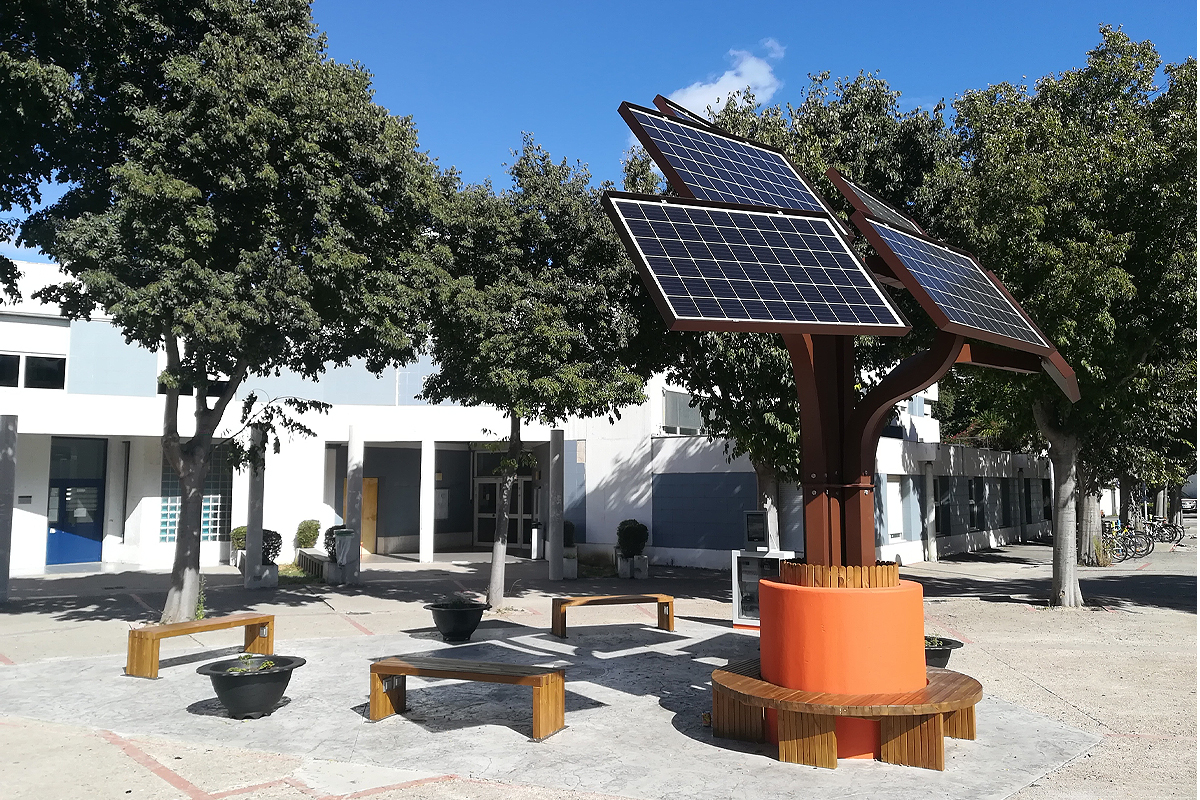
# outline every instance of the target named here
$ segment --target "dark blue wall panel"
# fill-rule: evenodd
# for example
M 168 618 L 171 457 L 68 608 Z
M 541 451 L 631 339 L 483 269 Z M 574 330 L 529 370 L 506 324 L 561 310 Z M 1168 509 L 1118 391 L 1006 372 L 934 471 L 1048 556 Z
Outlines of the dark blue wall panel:
M 653 475 L 653 546 L 660 547 L 696 548 L 723 550 L 741 549 L 744 537 L 744 512 L 756 507 L 756 480 L 754 473 L 669 473 Z
M 564 520 L 569 520 L 575 525 L 575 542 L 586 542 L 586 463 L 578 463 L 578 442 L 574 440 L 564 440 Z

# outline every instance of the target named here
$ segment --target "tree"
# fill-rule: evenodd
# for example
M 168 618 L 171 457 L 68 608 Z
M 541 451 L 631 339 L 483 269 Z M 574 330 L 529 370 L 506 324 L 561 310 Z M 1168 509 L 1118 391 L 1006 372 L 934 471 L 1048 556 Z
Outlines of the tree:
M 930 209 L 940 209 L 932 227 L 951 241 L 976 252 L 1000 276 L 1077 371 L 1083 400 L 1072 406 L 1046 376 L 1025 378 L 1015 388 L 1049 448 L 1055 475 L 1055 546 L 1052 603 L 1068 607 L 1083 603 L 1076 576 L 1076 512 L 1080 465 L 1101 465 L 1115 440 L 1105 429 L 1120 428 L 1122 419 L 1150 423 L 1126 402 L 1136 397 L 1133 385 L 1140 377 L 1195 358 L 1196 169 L 1195 60 L 1167 66 L 1165 90 L 1154 83 L 1160 60 L 1151 42 L 1134 42 L 1121 31 L 1102 26 L 1100 44 L 1089 53 L 1086 67 L 1042 78 L 1033 88 L 1003 84 L 965 93 L 956 103 L 956 131 L 963 143 L 963 169 L 945 166 L 930 184 Z M 1098 475 L 1088 467 L 1083 477 L 1092 485 Z M 1189 405 L 1194 428 L 1194 393 Z
M 634 270 L 600 204 L 603 188 L 592 188 L 586 167 L 557 162 L 527 134 L 520 154 L 509 170 L 514 187 L 497 195 L 489 184 L 467 187 L 459 195 L 440 232 L 452 253 L 448 276 L 436 294 L 432 356 L 440 369 L 426 379 L 423 396 L 434 402 L 450 400 L 467 405 L 489 404 L 503 411 L 511 422 L 500 490 L 488 600 L 494 607 L 503 604 L 508 502 L 522 454 L 521 422 L 535 419 L 548 424 L 574 416 L 614 415 L 624 406 L 644 401 L 644 382 L 654 370 L 654 343 L 665 327 L 638 285 Z
M 941 104 L 931 110 L 900 111 L 899 94 L 878 76 L 865 74 L 831 81 L 828 72 L 813 77 L 800 106 L 761 106 L 749 91 L 733 93 L 713 120 L 723 130 L 781 149 L 846 218 L 851 208 L 824 176 L 831 165 L 869 186 L 898 207 L 910 209 L 934 167 L 957 158 L 957 146 L 941 116 Z M 729 456 L 748 455 L 756 473 L 760 507 L 766 510 L 770 532 L 778 532 L 778 482 L 800 479 L 800 412 L 790 357 L 778 334 L 672 333 L 669 379 L 688 388 L 705 417 L 708 434 L 730 440 Z M 870 387 L 872 379 L 930 341 L 934 326 L 906 293 L 891 293 L 918 329 L 904 339 L 860 337 L 856 343 L 856 358 L 864 373 L 863 389 Z M 658 193 L 661 186 L 644 151 L 634 150 L 625 158 L 625 187 L 629 192 Z
M 123 123 L 96 133 L 100 158 L 74 167 L 75 189 L 26 224 L 23 235 L 57 259 L 74 281 L 40 292 L 41 299 L 60 304 L 65 315 L 82 319 L 101 306 L 130 342 L 166 353 L 163 457 L 180 476 L 181 503 L 171 587 L 162 618 L 166 623 L 192 617 L 198 589 L 202 491 L 222 417 L 247 377 L 291 370 L 308 377 L 361 356 L 372 370 L 413 358 L 425 334 L 420 318 L 430 288 L 429 233 L 441 189 L 436 170 L 418 150 L 411 119 L 394 117 L 372 102 L 369 73 L 328 59 L 303 0 L 210 0 L 181 15 L 181 29 L 172 28 L 173 15 L 148 18 L 148 26 L 174 46 L 156 63 L 154 50 L 129 54 L 126 81 L 119 72 L 84 86 L 125 86 L 129 91 L 89 97 L 84 107 L 118 106 L 94 117 Z M 180 394 L 194 392 L 194 430 L 180 426 Z M 243 404 L 243 423 L 256 412 L 253 395 Z M 279 422 L 278 414 L 268 410 L 254 421 Z M 296 411 L 315 404 L 294 401 Z

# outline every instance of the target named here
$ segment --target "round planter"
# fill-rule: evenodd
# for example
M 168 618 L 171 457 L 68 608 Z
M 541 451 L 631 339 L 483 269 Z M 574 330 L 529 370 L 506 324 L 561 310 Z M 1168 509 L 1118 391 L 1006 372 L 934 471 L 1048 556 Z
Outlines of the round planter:
M 214 662 L 200 666 L 196 672 L 209 677 L 219 700 L 233 719 L 257 719 L 271 710 L 280 700 L 289 683 L 292 671 L 306 663 L 305 658 L 279 655 L 255 655 L 247 660 L 237 659 Z M 254 669 L 268 660 L 274 665 L 261 669 Z M 247 667 L 251 668 L 247 671 L 233 671 Z
M 952 651 L 963 646 L 963 642 L 945 637 L 935 637 L 941 642 L 940 646 L 933 647 L 929 646 L 925 646 L 925 654 L 926 664 L 930 666 L 944 668 L 946 667 Z
M 490 608 L 488 603 L 478 603 L 464 604 L 439 603 L 427 604 L 425 608 L 431 610 L 434 622 L 445 642 L 467 642 L 479 624 L 484 611 Z

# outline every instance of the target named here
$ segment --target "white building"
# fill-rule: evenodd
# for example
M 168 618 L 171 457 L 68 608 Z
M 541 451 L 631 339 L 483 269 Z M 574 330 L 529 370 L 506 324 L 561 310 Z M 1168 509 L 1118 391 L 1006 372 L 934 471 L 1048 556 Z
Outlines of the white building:
M 129 344 L 106 320 L 67 321 L 53 308 L 30 299 L 36 288 L 62 279 L 52 265 L 23 263 L 22 302 L 0 306 L 0 414 L 18 415 L 17 473 L 10 569 L 15 576 L 100 564 L 103 569 L 166 569 L 171 565 L 179 489 L 159 447 L 165 405 L 156 380 L 164 364 L 161 356 Z M 365 440 L 364 547 L 381 554 L 419 554 L 488 548 L 494 527 L 499 437 L 509 426 L 497 409 L 425 404 L 413 399 L 431 366 L 420 363 L 375 377 L 359 365 L 331 370 L 317 384 L 294 376 L 249 380 L 246 387 L 274 397 L 292 395 L 326 401 L 332 410 L 304 419 L 317 436 L 285 442 L 280 455 L 267 455 L 264 526 L 283 534 L 283 560 L 291 560 L 294 533 L 301 520 L 317 519 L 322 528 L 341 522 L 350 426 Z M 646 522 L 652 532 L 647 551 L 653 562 L 729 569 L 730 551 L 742 547 L 743 512 L 755 507 L 755 476 L 747 459 L 725 460 L 723 442 L 709 442 L 687 395 L 657 379 L 647 387 L 648 402 L 623 411 L 620 420 L 580 419 L 566 423 L 565 518 L 573 521 L 583 557 L 611 554 L 619 521 L 630 517 Z M 1045 459 L 939 444 L 939 423 L 927 414 L 936 386 L 901 405 L 897 423 L 886 431 L 877 456 L 877 535 L 880 557 L 911 563 L 933 554 L 963 551 L 1049 533 L 1048 464 Z M 216 564 L 229 558 L 229 530 L 245 521 L 248 477 L 217 462 L 208 479 L 201 563 Z M 532 554 L 535 521 L 547 518 L 541 468 L 526 469 L 511 509 L 510 547 L 515 554 Z M 782 487 L 783 546 L 802 550 L 802 519 L 796 487 Z M 528 446 L 546 464 L 550 429 L 532 424 L 521 431 Z M 180 413 L 181 434 L 186 436 L 189 414 Z

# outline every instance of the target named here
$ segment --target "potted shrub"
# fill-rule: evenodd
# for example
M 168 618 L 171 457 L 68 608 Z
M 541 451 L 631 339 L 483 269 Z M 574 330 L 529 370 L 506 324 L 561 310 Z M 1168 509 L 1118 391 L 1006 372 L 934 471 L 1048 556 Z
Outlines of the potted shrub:
M 310 519 L 302 521 L 298 526 L 295 538 L 295 545 L 297 550 L 312 548 L 316 546 L 317 540 L 320 534 L 319 521 Z
M 468 595 L 460 593 L 450 598 L 426 605 L 425 608 L 431 610 L 434 622 L 445 642 L 456 643 L 468 641 L 480 623 L 483 612 L 491 607 L 488 603 L 478 601 Z
M 924 636 L 925 644 L 926 664 L 930 666 L 946 668 L 952 650 L 963 647 L 963 642 L 946 637 L 934 636 Z
M 648 578 L 648 557 L 642 554 L 648 540 L 649 532 L 647 526 L 635 519 L 626 519 L 619 524 L 617 533 L 618 543 L 617 547 L 618 575 L 625 578 Z
M 578 578 L 578 553 L 574 538 L 575 526 L 570 520 L 563 520 L 563 578 L 573 580 Z
M 273 587 L 278 585 L 278 567 L 275 561 L 281 551 L 282 537 L 278 532 L 264 528 L 262 532 L 262 569 L 256 572 L 255 578 L 258 586 Z M 230 531 L 231 545 L 235 552 L 233 562 L 242 573 L 246 574 L 247 566 L 245 549 L 247 526 L 240 526 Z
M 198 673 L 209 677 L 219 700 L 233 719 L 256 719 L 271 711 L 280 700 L 290 680 L 292 671 L 306 663 L 305 658 L 277 655 L 263 655 L 244 653 L 235 659 L 215 662 L 203 665 L 197 669 Z

